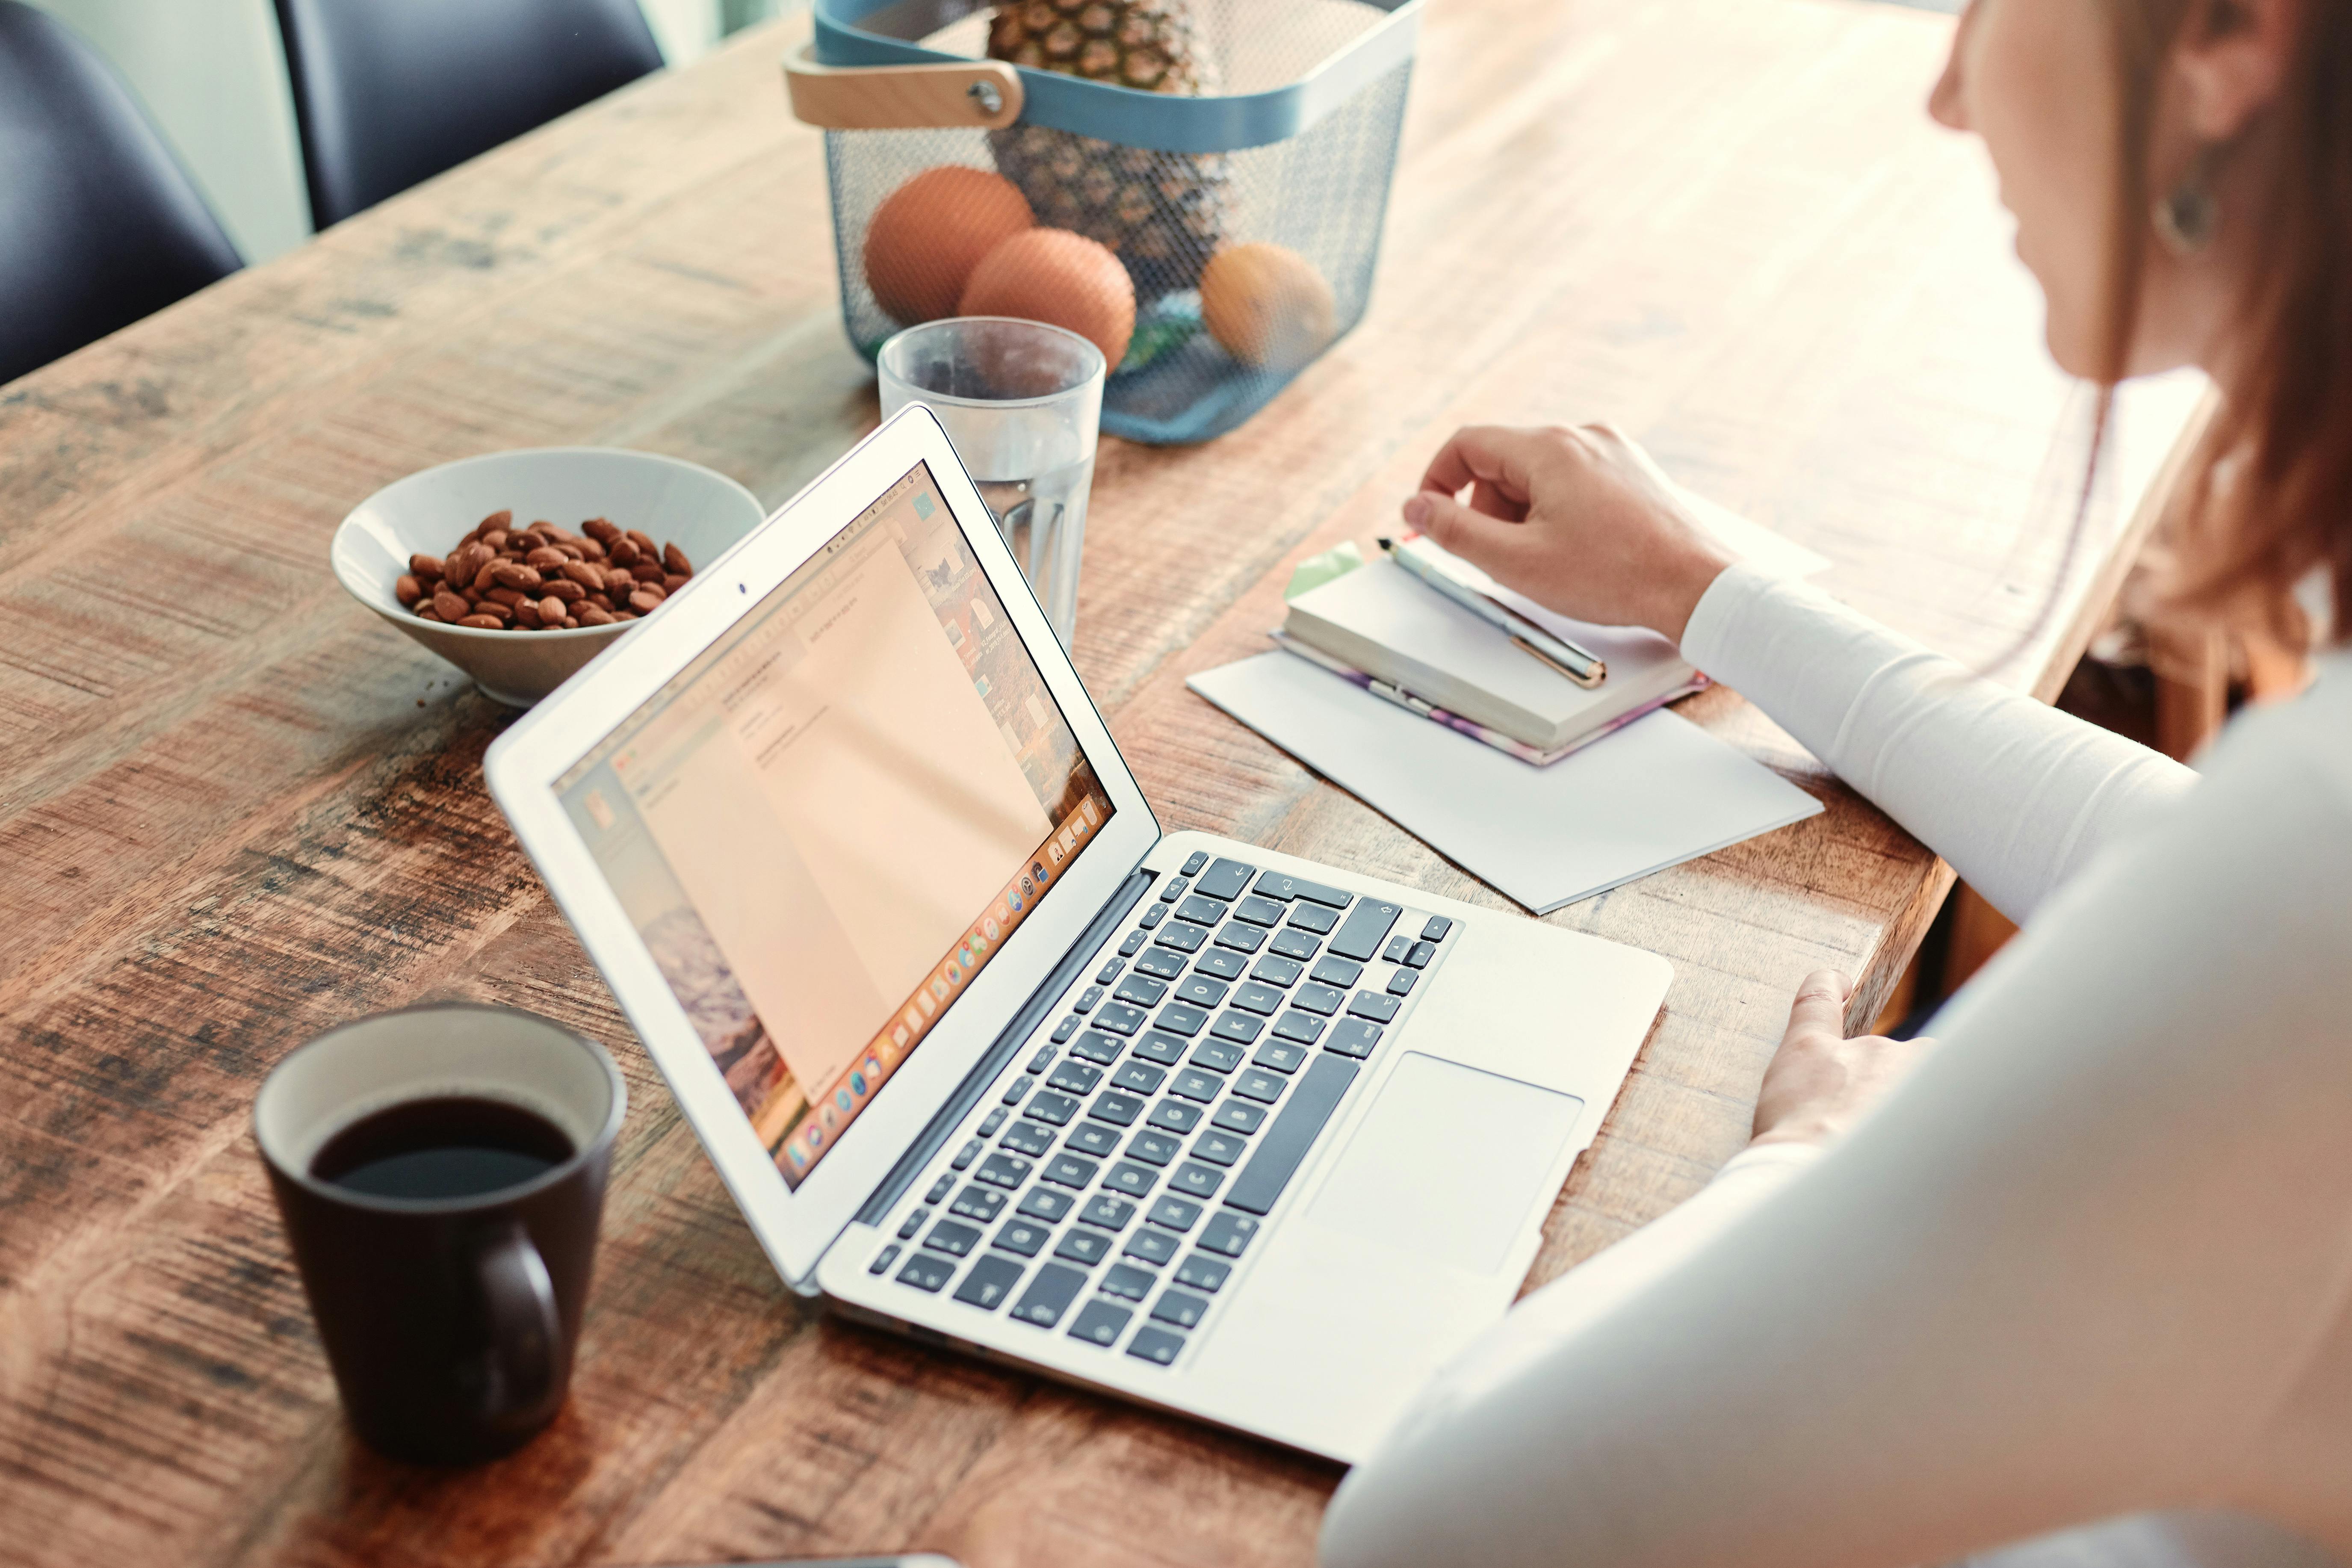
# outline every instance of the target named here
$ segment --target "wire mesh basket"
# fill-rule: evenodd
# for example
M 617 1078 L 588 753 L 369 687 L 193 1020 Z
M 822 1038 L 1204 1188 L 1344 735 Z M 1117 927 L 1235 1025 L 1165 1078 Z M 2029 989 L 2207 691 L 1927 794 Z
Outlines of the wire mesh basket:
M 824 130 L 845 324 L 851 342 L 868 358 L 899 328 L 946 314 L 1031 315 L 1094 337 L 1115 366 L 1103 397 L 1102 429 L 1154 445 L 1201 441 L 1239 426 L 1360 320 L 1369 303 L 1423 0 L 816 0 L 814 42 L 785 65 L 795 113 Z

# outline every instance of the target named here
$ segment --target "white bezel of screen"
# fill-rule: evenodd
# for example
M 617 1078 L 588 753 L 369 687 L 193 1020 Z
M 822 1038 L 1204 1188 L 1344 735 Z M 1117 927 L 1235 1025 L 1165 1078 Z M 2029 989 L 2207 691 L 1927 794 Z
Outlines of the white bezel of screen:
M 1159 825 L 935 417 L 916 405 L 884 425 L 717 562 L 705 565 L 661 614 L 634 630 L 508 730 L 488 750 L 484 769 L 491 793 L 699 1135 L 720 1175 L 785 1281 L 803 1289 L 820 1258 L 1034 990 L 1160 837 Z M 787 1188 L 554 793 L 557 780 L 919 462 L 926 466 L 1116 809 L 1103 829 L 1070 863 L 1060 884 L 1013 935 L 795 1191 Z

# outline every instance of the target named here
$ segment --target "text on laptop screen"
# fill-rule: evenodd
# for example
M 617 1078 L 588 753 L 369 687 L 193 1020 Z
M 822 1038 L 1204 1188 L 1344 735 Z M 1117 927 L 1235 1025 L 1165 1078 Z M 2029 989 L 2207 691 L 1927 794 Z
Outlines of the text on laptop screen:
M 1110 816 L 1113 806 L 924 467 L 919 464 L 557 782 L 565 807 L 764 1146 L 793 1186 L 814 1166 Z

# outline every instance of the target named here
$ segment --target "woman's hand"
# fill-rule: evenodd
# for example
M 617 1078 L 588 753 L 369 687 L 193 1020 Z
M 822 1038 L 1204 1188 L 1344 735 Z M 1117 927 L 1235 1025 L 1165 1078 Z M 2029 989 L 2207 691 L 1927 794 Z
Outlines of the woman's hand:
M 1846 1038 L 1843 1028 L 1853 982 L 1840 973 L 1824 970 L 1809 975 L 1797 993 L 1784 1040 L 1766 1070 L 1753 1123 L 1752 1146 L 1780 1142 L 1827 1143 L 1843 1135 L 1905 1077 L 1933 1046 L 1933 1040 L 1897 1040 L 1873 1036 Z
M 1419 492 L 1403 504 L 1402 517 L 1446 550 L 1479 566 L 1497 582 L 1562 615 L 1597 624 L 1646 626 L 1679 643 L 1696 602 L 1732 558 L 1683 509 L 1665 477 L 1636 445 L 1610 426 L 1530 429 L 1476 426 L 1457 431 L 1431 462 Z

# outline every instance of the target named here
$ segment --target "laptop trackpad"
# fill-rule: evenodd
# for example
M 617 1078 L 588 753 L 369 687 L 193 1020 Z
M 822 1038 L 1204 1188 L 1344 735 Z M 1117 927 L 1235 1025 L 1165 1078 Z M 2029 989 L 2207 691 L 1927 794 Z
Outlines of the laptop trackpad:
M 1409 1052 L 1387 1083 L 1307 1212 L 1314 1222 L 1478 1275 L 1490 1275 L 1503 1263 L 1535 1203 L 1553 1195 L 1544 1186 L 1584 1107 L 1580 1099 L 1433 1057 Z

